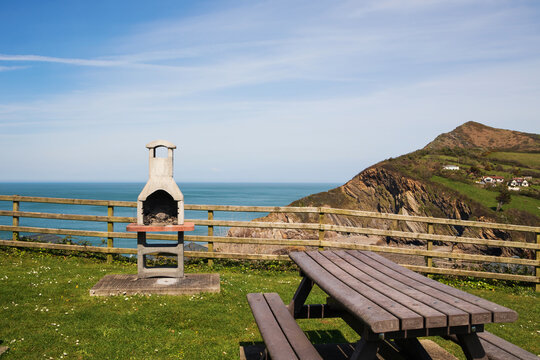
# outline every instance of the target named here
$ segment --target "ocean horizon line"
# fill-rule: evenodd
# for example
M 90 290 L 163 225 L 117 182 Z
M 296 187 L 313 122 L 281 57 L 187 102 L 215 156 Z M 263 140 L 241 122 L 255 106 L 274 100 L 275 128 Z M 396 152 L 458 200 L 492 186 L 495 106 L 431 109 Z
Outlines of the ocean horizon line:
M 312 181 L 241 181 L 180 181 L 174 180 L 178 183 L 187 184 L 344 184 L 340 182 Z M 26 181 L 22 180 L 20 181 L 0 181 L 0 184 L 145 184 L 147 180 L 135 181 Z

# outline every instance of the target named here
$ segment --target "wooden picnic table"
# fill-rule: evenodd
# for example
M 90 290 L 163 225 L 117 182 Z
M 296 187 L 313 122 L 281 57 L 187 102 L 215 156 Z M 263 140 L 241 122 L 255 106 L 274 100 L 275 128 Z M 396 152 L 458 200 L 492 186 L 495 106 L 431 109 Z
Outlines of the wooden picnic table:
M 380 347 L 391 343 L 397 345 L 402 353 L 416 359 L 431 359 L 418 340 L 418 337 L 435 336 L 455 337 L 468 359 L 488 359 L 478 335 L 484 331 L 484 323 L 513 322 L 517 320 L 517 313 L 510 309 L 443 284 L 407 269 L 373 252 L 352 250 L 344 251 L 322 251 L 294 252 L 290 254 L 291 259 L 299 266 L 303 278 L 289 306 L 294 318 L 309 318 L 340 317 L 360 335 L 361 339 L 356 345 L 351 359 L 374 359 Z M 328 294 L 327 304 L 306 305 L 305 301 L 315 283 Z

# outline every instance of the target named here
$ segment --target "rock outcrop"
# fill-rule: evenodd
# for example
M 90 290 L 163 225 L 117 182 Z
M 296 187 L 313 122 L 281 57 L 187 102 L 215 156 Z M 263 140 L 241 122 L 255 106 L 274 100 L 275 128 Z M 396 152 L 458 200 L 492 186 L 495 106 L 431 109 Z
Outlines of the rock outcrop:
M 381 167 L 373 167 L 365 170 L 343 185 L 330 191 L 311 195 L 293 202 L 289 206 L 327 207 L 421 216 L 430 216 L 454 219 L 469 220 L 472 214 L 472 210 L 468 203 L 454 196 L 454 194 L 430 188 L 423 182 L 402 176 Z M 401 221 L 397 222 L 379 219 L 366 219 L 342 215 L 326 214 L 324 223 L 346 226 L 386 229 L 423 233 L 427 232 L 426 224 L 422 223 Z M 317 231 L 246 228 L 231 228 L 227 236 L 281 239 L 318 239 Z M 492 239 L 509 238 L 505 232 L 457 226 L 437 225 L 437 234 L 477 237 Z M 420 245 L 425 243 L 419 240 L 395 239 L 375 236 L 365 237 L 333 232 L 327 232 L 324 238 L 339 241 L 373 243 L 382 244 L 386 243 Z M 296 223 L 318 223 L 318 214 L 273 213 L 253 221 Z M 500 254 L 507 249 L 468 246 L 460 244 L 456 247 L 479 253 Z M 242 251 L 253 250 L 251 245 L 230 245 L 222 244 L 216 247 L 224 251 Z M 279 246 L 261 246 L 255 250 L 269 253 L 281 253 L 285 250 Z M 488 218 L 480 218 L 476 220 L 494 221 Z

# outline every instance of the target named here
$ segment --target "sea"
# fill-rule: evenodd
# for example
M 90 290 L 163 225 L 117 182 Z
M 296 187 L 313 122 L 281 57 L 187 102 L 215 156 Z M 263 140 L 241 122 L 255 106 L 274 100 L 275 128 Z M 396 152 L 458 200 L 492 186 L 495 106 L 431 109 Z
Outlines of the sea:
M 178 183 L 179 187 L 184 195 L 185 204 L 265 206 L 285 206 L 296 200 L 308 195 L 329 190 L 340 185 L 336 183 Z M 146 183 L 0 183 L 0 195 L 13 195 L 64 198 L 135 201 Z M 107 207 L 101 206 L 75 205 L 20 202 L 20 211 L 107 216 Z M 20 218 L 20 226 L 43 227 L 84 230 L 107 231 L 107 224 L 103 222 L 28 218 Z M 213 219 L 224 220 L 248 221 L 268 214 L 256 212 L 226 212 L 216 211 Z M 93 237 L 71 237 L 73 242 L 84 242 L 96 246 L 105 246 L 105 240 Z M 114 207 L 114 215 L 136 217 L 136 208 Z M 136 248 L 136 239 L 114 239 L 114 247 Z M 207 219 L 207 212 L 185 210 L 185 219 Z M 207 235 L 207 226 L 196 226 L 195 231 L 190 233 L 196 235 Z M 228 227 L 214 227 L 215 236 L 226 236 Z M 12 210 L 12 201 L 0 201 L 0 210 Z M 0 215 L 0 225 L 12 225 L 12 217 Z M 127 224 L 114 223 L 114 231 L 124 231 Z M 12 232 L 0 231 L 0 239 L 11 239 Z M 21 236 L 31 236 L 35 233 L 21 233 Z

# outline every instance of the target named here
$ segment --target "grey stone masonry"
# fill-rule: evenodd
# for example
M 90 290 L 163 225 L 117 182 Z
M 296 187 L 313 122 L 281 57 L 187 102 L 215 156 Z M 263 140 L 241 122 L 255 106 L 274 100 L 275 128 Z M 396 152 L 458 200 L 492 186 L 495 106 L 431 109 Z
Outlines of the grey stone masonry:
M 184 242 L 184 232 L 178 232 L 178 241 L 175 243 L 148 244 L 146 240 L 146 232 L 138 232 L 137 235 L 138 240 L 137 249 L 138 278 L 161 277 L 165 277 L 180 278 L 184 277 L 184 261 L 183 250 Z M 148 267 L 146 263 L 146 256 L 150 254 L 159 254 L 163 254 L 174 255 L 177 259 L 177 263 L 175 266 L 159 267 Z
M 156 140 L 145 145 L 149 150 L 149 177 L 148 181 L 138 197 L 137 206 L 137 225 L 182 225 L 184 222 L 184 197 L 173 177 L 173 150 L 177 147 L 173 144 L 164 140 Z M 167 157 L 158 157 L 156 148 L 163 147 L 167 148 Z

